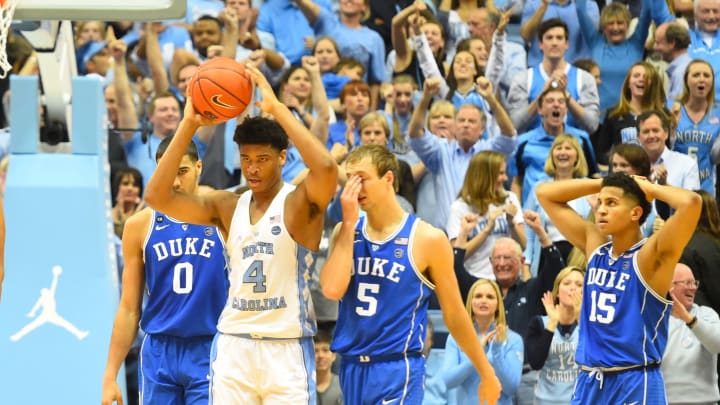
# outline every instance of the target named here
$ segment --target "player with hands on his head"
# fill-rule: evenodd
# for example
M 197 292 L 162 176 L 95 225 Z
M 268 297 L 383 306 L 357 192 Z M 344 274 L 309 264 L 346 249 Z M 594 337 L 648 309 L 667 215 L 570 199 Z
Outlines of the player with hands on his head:
M 603 179 L 576 179 L 542 183 L 537 188 L 538 199 L 552 221 L 565 237 L 589 257 L 583 292 L 578 346 L 575 359 L 581 368 L 572 400 L 574 404 L 619 403 L 666 403 L 665 392 L 660 366 L 668 335 L 668 322 L 672 302 L 667 299 L 675 266 L 697 224 L 701 208 L 701 199 L 696 193 L 679 188 L 655 184 L 642 177 L 614 173 Z M 654 199 L 664 201 L 675 211 L 662 228 L 647 239 L 643 238 L 640 227 L 650 211 L 650 201 Z M 595 224 L 583 219 L 567 204 L 570 200 L 599 192 Z

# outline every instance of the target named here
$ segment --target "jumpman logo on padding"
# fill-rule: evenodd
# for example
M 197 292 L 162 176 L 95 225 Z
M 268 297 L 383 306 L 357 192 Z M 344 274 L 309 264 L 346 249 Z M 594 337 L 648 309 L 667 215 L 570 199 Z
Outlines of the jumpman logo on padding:
M 16 342 L 33 330 L 46 323 L 51 323 L 63 328 L 74 335 L 79 340 L 84 339 L 90 333 L 87 331 L 81 331 L 76 327 L 57 313 L 55 295 L 59 277 L 62 273 L 62 269 L 59 265 L 52 268 L 53 280 L 50 288 L 42 288 L 40 291 L 40 296 L 35 304 L 27 316 L 31 318 L 41 309 L 41 311 L 39 315 L 16 333 L 10 337 L 11 341 Z

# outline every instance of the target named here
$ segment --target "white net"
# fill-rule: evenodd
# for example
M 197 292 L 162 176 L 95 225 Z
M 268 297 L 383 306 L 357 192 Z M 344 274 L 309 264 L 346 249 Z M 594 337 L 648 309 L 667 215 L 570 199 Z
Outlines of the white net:
M 12 69 L 12 65 L 9 63 L 7 55 L 7 40 L 10 27 L 13 19 L 13 15 L 16 7 L 20 0 L 5 0 L 0 13 L 0 78 L 5 78 Z M 4 2 L 0 0 L 0 4 Z

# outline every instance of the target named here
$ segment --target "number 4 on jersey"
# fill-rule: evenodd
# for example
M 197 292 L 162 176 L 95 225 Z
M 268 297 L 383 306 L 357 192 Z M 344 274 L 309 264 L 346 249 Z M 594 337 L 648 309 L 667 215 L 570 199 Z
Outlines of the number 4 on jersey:
M 249 283 L 254 284 L 253 291 L 255 293 L 263 293 L 267 291 L 266 284 L 266 278 L 263 271 L 263 262 L 259 260 L 255 260 L 251 265 L 246 271 L 243 276 L 243 283 Z

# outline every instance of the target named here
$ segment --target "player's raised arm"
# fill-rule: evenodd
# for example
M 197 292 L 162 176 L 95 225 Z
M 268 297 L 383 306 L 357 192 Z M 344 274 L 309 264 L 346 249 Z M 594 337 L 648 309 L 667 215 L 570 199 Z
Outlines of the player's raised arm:
M 702 200 L 699 194 L 685 189 L 652 183 L 643 178 L 634 177 L 647 196 L 649 200 L 657 199 L 666 203 L 676 211 L 665 223 L 663 227 L 652 235 L 638 253 L 638 266 L 643 277 L 654 291 L 663 297 L 667 295 L 672 279 L 675 266 L 687 244 L 695 231 L 702 208 Z
M 495 404 L 500 397 L 501 386 L 493 368 L 487 358 L 475 331 L 470 318 L 462 302 L 458 285 L 453 269 L 453 253 L 449 242 L 443 232 L 425 223 L 420 223 L 418 226 L 416 244 L 413 248 L 418 248 L 418 252 L 423 252 L 423 260 L 427 265 L 427 273 L 430 279 L 435 285 L 435 289 L 443 314 L 443 319 L 453 337 L 479 373 L 481 382 L 479 388 L 478 396 L 481 404 Z
M 318 205 L 324 209 L 332 198 L 336 190 L 337 174 L 337 165 L 327 149 L 292 113 L 284 104 L 278 101 L 270 85 L 262 74 L 253 65 L 247 68 L 260 91 L 263 99 L 256 104 L 265 112 L 272 115 L 283 128 L 291 141 L 299 151 L 305 164 L 309 168 L 309 172 L 303 183 L 298 186 L 303 189 L 310 202 Z
M 341 202 L 343 213 L 343 220 L 337 224 L 334 230 L 329 254 L 320 273 L 320 282 L 323 294 L 327 298 L 338 301 L 345 295 L 352 275 L 353 257 L 353 248 L 355 229 L 359 216 L 358 197 L 361 187 L 361 177 L 354 175 L 349 178 L 341 195 Z
M 289 208 L 296 214 L 287 217 L 286 225 L 296 241 L 307 247 L 316 248 L 320 239 L 325 210 L 335 192 L 336 188 L 338 173 L 337 165 L 327 149 L 292 113 L 287 107 L 277 99 L 270 85 L 262 74 L 253 66 L 248 66 L 247 70 L 261 92 L 262 100 L 255 104 L 264 112 L 273 116 L 287 134 L 290 140 L 296 147 L 309 170 L 306 177 L 288 197 Z
M 136 337 L 140 321 L 142 300 L 145 283 L 145 277 L 143 255 L 143 244 L 152 213 L 151 209 L 146 209 L 129 218 L 125 225 L 122 242 L 122 248 L 124 260 L 124 268 L 122 278 L 122 295 L 115 317 L 106 366 L 103 378 L 102 398 L 101 405 L 109 405 L 116 401 L 122 405 L 122 395 L 117 382 L 118 372 L 126 357 Z
M 572 179 L 541 183 L 536 190 L 538 200 L 548 215 L 552 222 L 566 238 L 571 243 L 588 254 L 605 241 L 605 239 L 592 223 L 583 219 L 578 213 L 569 206 L 568 202 L 581 197 L 599 192 L 602 179 Z
M 167 149 L 163 154 L 154 173 L 151 177 L 146 188 L 144 198 L 148 205 L 160 212 L 185 222 L 218 226 L 226 232 L 229 227 L 221 224 L 218 206 L 219 201 L 238 198 L 234 194 L 224 191 L 215 191 L 201 196 L 185 193 L 174 188 L 175 179 L 184 169 L 181 165 L 182 158 L 187 152 L 188 147 L 199 127 L 216 124 L 196 112 L 192 104 L 192 100 L 189 96 L 186 101 L 183 117 L 174 136 Z

